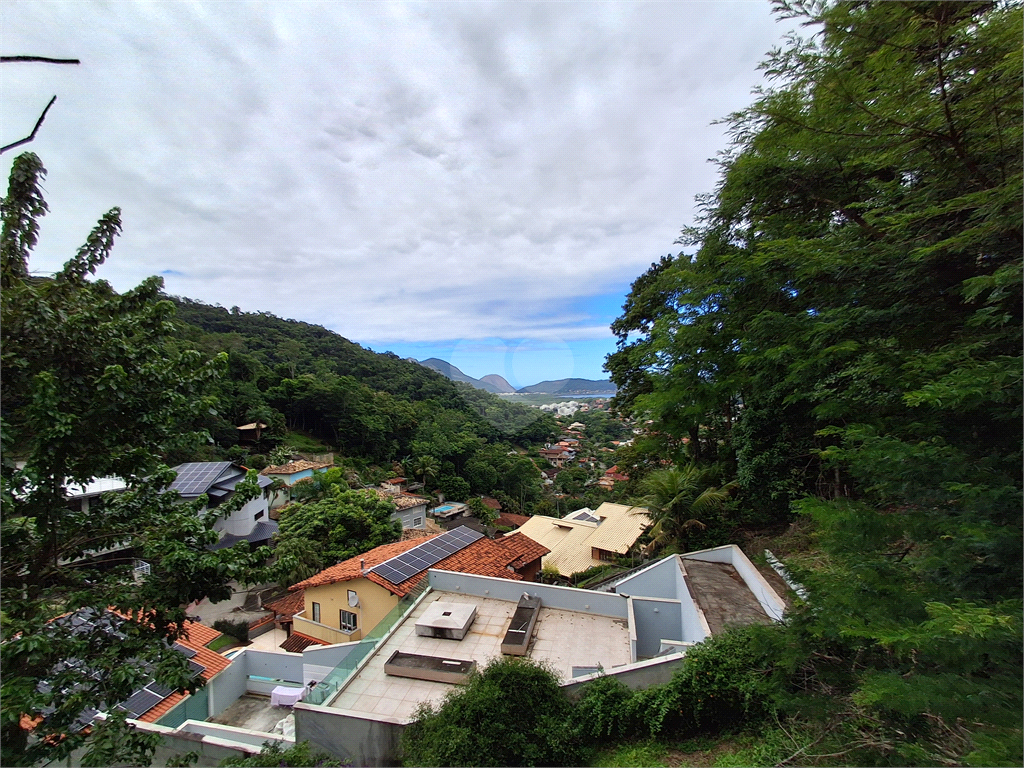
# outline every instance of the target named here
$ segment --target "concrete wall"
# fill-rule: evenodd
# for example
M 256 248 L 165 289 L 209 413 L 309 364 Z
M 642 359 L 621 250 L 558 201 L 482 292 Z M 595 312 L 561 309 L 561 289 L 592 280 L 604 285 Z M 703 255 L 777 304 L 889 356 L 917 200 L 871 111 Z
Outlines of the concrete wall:
M 681 605 L 679 601 L 674 600 L 631 597 L 633 616 L 633 624 L 636 628 L 636 657 L 654 657 L 659 653 L 662 639 L 683 641 L 682 632 Z
M 243 652 L 233 660 L 231 664 L 207 683 L 209 716 L 216 716 L 229 707 L 237 698 L 246 693 L 247 675 Z
M 397 521 L 401 522 L 403 529 L 411 528 L 422 529 L 426 528 L 426 503 L 421 505 L 403 510 L 399 510 L 391 515 L 391 519 Z M 418 518 L 419 524 L 414 524 Z
M 615 585 L 615 592 L 650 597 L 656 597 L 672 599 L 680 599 L 677 584 L 677 576 L 680 572 L 678 562 L 674 557 L 670 556 L 653 564 L 622 580 Z
M 196 721 L 187 721 L 178 730 L 150 723 L 132 721 L 137 729 L 142 732 L 161 735 L 161 743 L 154 756 L 153 765 L 166 764 L 171 757 L 179 756 L 189 752 L 196 752 L 199 756 L 196 766 L 218 766 L 222 760 L 228 757 L 244 757 L 260 753 L 261 746 L 218 736 L 186 730 L 189 725 L 197 725 Z M 77 765 L 81 763 L 73 760 L 70 764 Z M 288 747 L 291 743 L 283 743 L 282 746 Z M 268 739 L 264 734 L 263 739 Z
M 682 638 L 689 642 L 695 643 L 703 641 L 712 633 L 702 610 L 690 592 L 684 575 L 685 563 L 680 557 L 672 556 L 680 566 L 676 572 L 676 580 L 679 599 L 681 603 L 682 621 Z
M 676 670 L 683 664 L 684 654 L 678 653 L 607 670 L 605 672 L 576 678 L 561 687 L 571 696 L 575 696 L 580 693 L 585 685 L 602 676 L 614 677 L 632 690 L 637 690 L 663 684 L 669 681 Z
M 224 517 L 219 517 L 214 526 L 215 530 L 239 536 L 243 536 L 249 533 L 257 523 L 255 516 L 262 511 L 264 515 L 259 519 L 264 521 L 268 519 L 269 509 L 268 499 L 261 494 L 248 502 L 239 510 L 235 511 Z
M 307 636 L 319 639 L 331 644 L 343 643 L 347 643 L 351 641 L 351 635 L 344 633 L 337 629 L 332 628 L 320 623 L 313 622 L 304 616 L 305 612 L 293 616 L 293 630 Z
M 235 659 L 236 663 L 240 661 L 244 662 L 244 671 L 247 676 L 256 676 L 282 680 L 297 683 L 303 680 L 303 656 L 286 652 L 262 651 L 247 648 Z
M 308 741 L 335 755 L 349 759 L 354 766 L 380 766 L 397 765 L 401 733 L 407 722 L 403 720 L 377 715 L 372 717 L 350 711 L 317 706 L 300 702 L 293 708 L 296 726 L 296 742 Z
M 785 609 L 785 603 L 741 550 L 735 545 L 727 545 L 720 547 L 687 554 L 684 558 L 712 562 L 730 563 L 735 569 L 758 600 L 768 616 L 778 621 L 782 620 Z
M 575 588 L 524 582 L 431 569 L 428 573 L 430 587 L 437 591 L 446 591 L 517 602 L 524 592 L 540 598 L 543 607 L 567 610 L 625 619 L 628 615 L 627 600 L 616 594 L 597 592 Z

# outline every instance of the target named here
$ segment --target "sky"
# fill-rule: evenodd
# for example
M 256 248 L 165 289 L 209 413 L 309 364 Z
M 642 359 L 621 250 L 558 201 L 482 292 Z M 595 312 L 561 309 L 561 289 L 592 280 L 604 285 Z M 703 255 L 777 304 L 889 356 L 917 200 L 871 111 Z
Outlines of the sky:
M 44 188 L 50 209 L 29 269 L 54 272 L 74 253 L 103 212 L 120 206 L 125 230 L 98 275 L 122 291 L 157 273 L 169 294 L 323 325 L 369 348 L 419 359 L 438 356 L 475 377 L 497 372 L 517 387 L 570 376 L 598 379 L 614 341 L 610 329 L 634 280 L 665 253 L 679 253 L 678 232 L 696 219 L 695 195 L 714 191 L 718 169 L 709 161 L 728 146 L 725 126 L 713 122 L 750 104 L 752 88 L 765 82 L 757 66 L 792 26 L 773 19 L 767 0 L 650 2 L 78 2 L 7 0 L 0 8 L 1 53 L 81 59 L 81 65 L 5 64 L 0 68 L 0 140 L 4 145 L 27 135 L 51 95 L 58 97 L 30 149 L 49 169 Z M 0 157 L 5 178 L 17 150 Z

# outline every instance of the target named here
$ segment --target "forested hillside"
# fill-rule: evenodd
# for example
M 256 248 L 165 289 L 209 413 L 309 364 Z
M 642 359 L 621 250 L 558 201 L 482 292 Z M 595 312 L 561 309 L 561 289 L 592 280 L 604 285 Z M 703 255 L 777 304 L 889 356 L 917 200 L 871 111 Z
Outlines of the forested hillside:
M 545 440 L 558 431 L 553 417 L 522 405 L 508 403 L 488 393 L 448 379 L 433 370 L 390 354 L 376 354 L 322 327 L 260 313 L 246 313 L 175 298 L 182 341 L 208 355 L 227 353 L 227 375 L 216 384 L 217 412 L 206 424 L 217 444 L 206 451 L 231 458 L 244 458 L 255 466 L 271 447 L 284 443 L 287 430 L 298 431 L 336 449 L 359 468 L 410 459 L 407 472 L 434 479 L 448 497 L 463 500 L 471 494 L 506 493 L 520 509 L 540 495 L 540 476 L 527 459 L 517 462 L 507 455 L 514 444 L 526 445 Z M 238 448 L 237 426 L 256 421 L 269 425 L 262 446 Z M 413 470 L 426 458 L 426 473 Z
M 795 612 L 788 629 L 789 650 L 763 661 L 780 686 L 772 706 L 795 717 L 800 713 L 843 737 L 843 764 L 1019 764 L 1021 740 L 1021 126 L 1021 6 L 1017 3 L 796 3 L 779 7 L 804 21 L 813 35 L 774 53 L 764 65 L 775 85 L 728 122 L 734 144 L 720 158 L 721 184 L 703 200 L 703 215 L 678 241 L 689 250 L 664 258 L 636 281 L 614 329 L 619 349 L 608 359 L 620 410 L 653 423 L 648 457 L 708 469 L 736 485 L 738 519 L 760 525 L 797 523 L 811 535 L 812 549 L 789 563 L 811 594 L 808 606 Z

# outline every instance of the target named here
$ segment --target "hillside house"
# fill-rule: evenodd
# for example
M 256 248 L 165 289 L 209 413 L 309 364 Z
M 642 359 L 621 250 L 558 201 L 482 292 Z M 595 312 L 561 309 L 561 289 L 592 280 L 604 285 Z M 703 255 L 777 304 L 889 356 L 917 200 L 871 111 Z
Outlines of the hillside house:
M 208 498 L 208 508 L 214 509 L 232 496 L 237 485 L 245 479 L 248 470 L 231 462 L 190 462 L 176 466 L 177 477 L 167 490 L 177 492 L 184 501 L 192 501 L 205 494 Z M 267 543 L 278 530 L 277 523 L 269 519 L 269 502 L 265 492 L 246 503 L 241 509 L 219 518 L 213 528 L 222 534 L 221 540 L 209 548 L 217 549 L 232 545 L 243 540 L 255 545 Z M 270 477 L 258 476 L 257 480 L 261 490 L 266 491 L 272 483 Z
M 550 550 L 518 532 L 493 540 L 462 526 L 439 536 L 421 537 L 380 546 L 329 568 L 291 587 L 292 591 L 304 591 L 304 610 L 293 617 L 292 636 L 301 635 L 320 642 L 337 643 L 360 640 L 397 606 L 401 598 L 411 594 L 421 583 L 429 567 L 436 567 L 463 573 L 473 573 L 520 581 L 532 581 L 539 574 L 541 558 Z M 455 547 L 459 548 L 441 558 L 437 556 Z
M 517 531 L 533 539 L 549 549 L 551 553 L 543 558 L 542 566 L 554 566 L 562 576 L 569 576 L 615 560 L 617 556 L 626 555 L 651 523 L 647 509 L 605 502 L 595 512 L 586 508 L 576 511 L 562 519 L 539 515 L 533 516 Z
M 259 475 L 275 480 L 280 480 L 285 486 L 274 492 L 270 500 L 270 509 L 276 509 L 288 503 L 291 499 L 291 488 L 298 482 L 312 477 L 315 472 L 334 467 L 333 463 L 296 460 L 283 465 L 269 466 L 261 471 Z

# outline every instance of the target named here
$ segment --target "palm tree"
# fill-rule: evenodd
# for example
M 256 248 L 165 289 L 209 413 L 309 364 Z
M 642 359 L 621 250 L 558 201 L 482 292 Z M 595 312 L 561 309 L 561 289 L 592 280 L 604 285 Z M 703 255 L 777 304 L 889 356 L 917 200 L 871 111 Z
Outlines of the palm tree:
M 436 477 L 440 470 L 440 466 L 437 460 L 433 456 L 425 455 L 416 458 L 411 462 L 410 466 L 414 475 L 420 477 L 423 484 L 423 492 L 426 496 L 428 492 L 427 483 L 427 477 Z
M 692 464 L 684 467 L 673 467 L 651 473 L 642 483 L 641 487 L 646 494 L 639 503 L 650 511 L 654 524 L 651 530 L 652 543 L 657 549 L 673 542 L 682 543 L 693 530 L 706 530 L 707 524 L 700 519 L 721 510 L 735 484 L 731 483 L 721 488 L 711 487 L 711 473 Z

